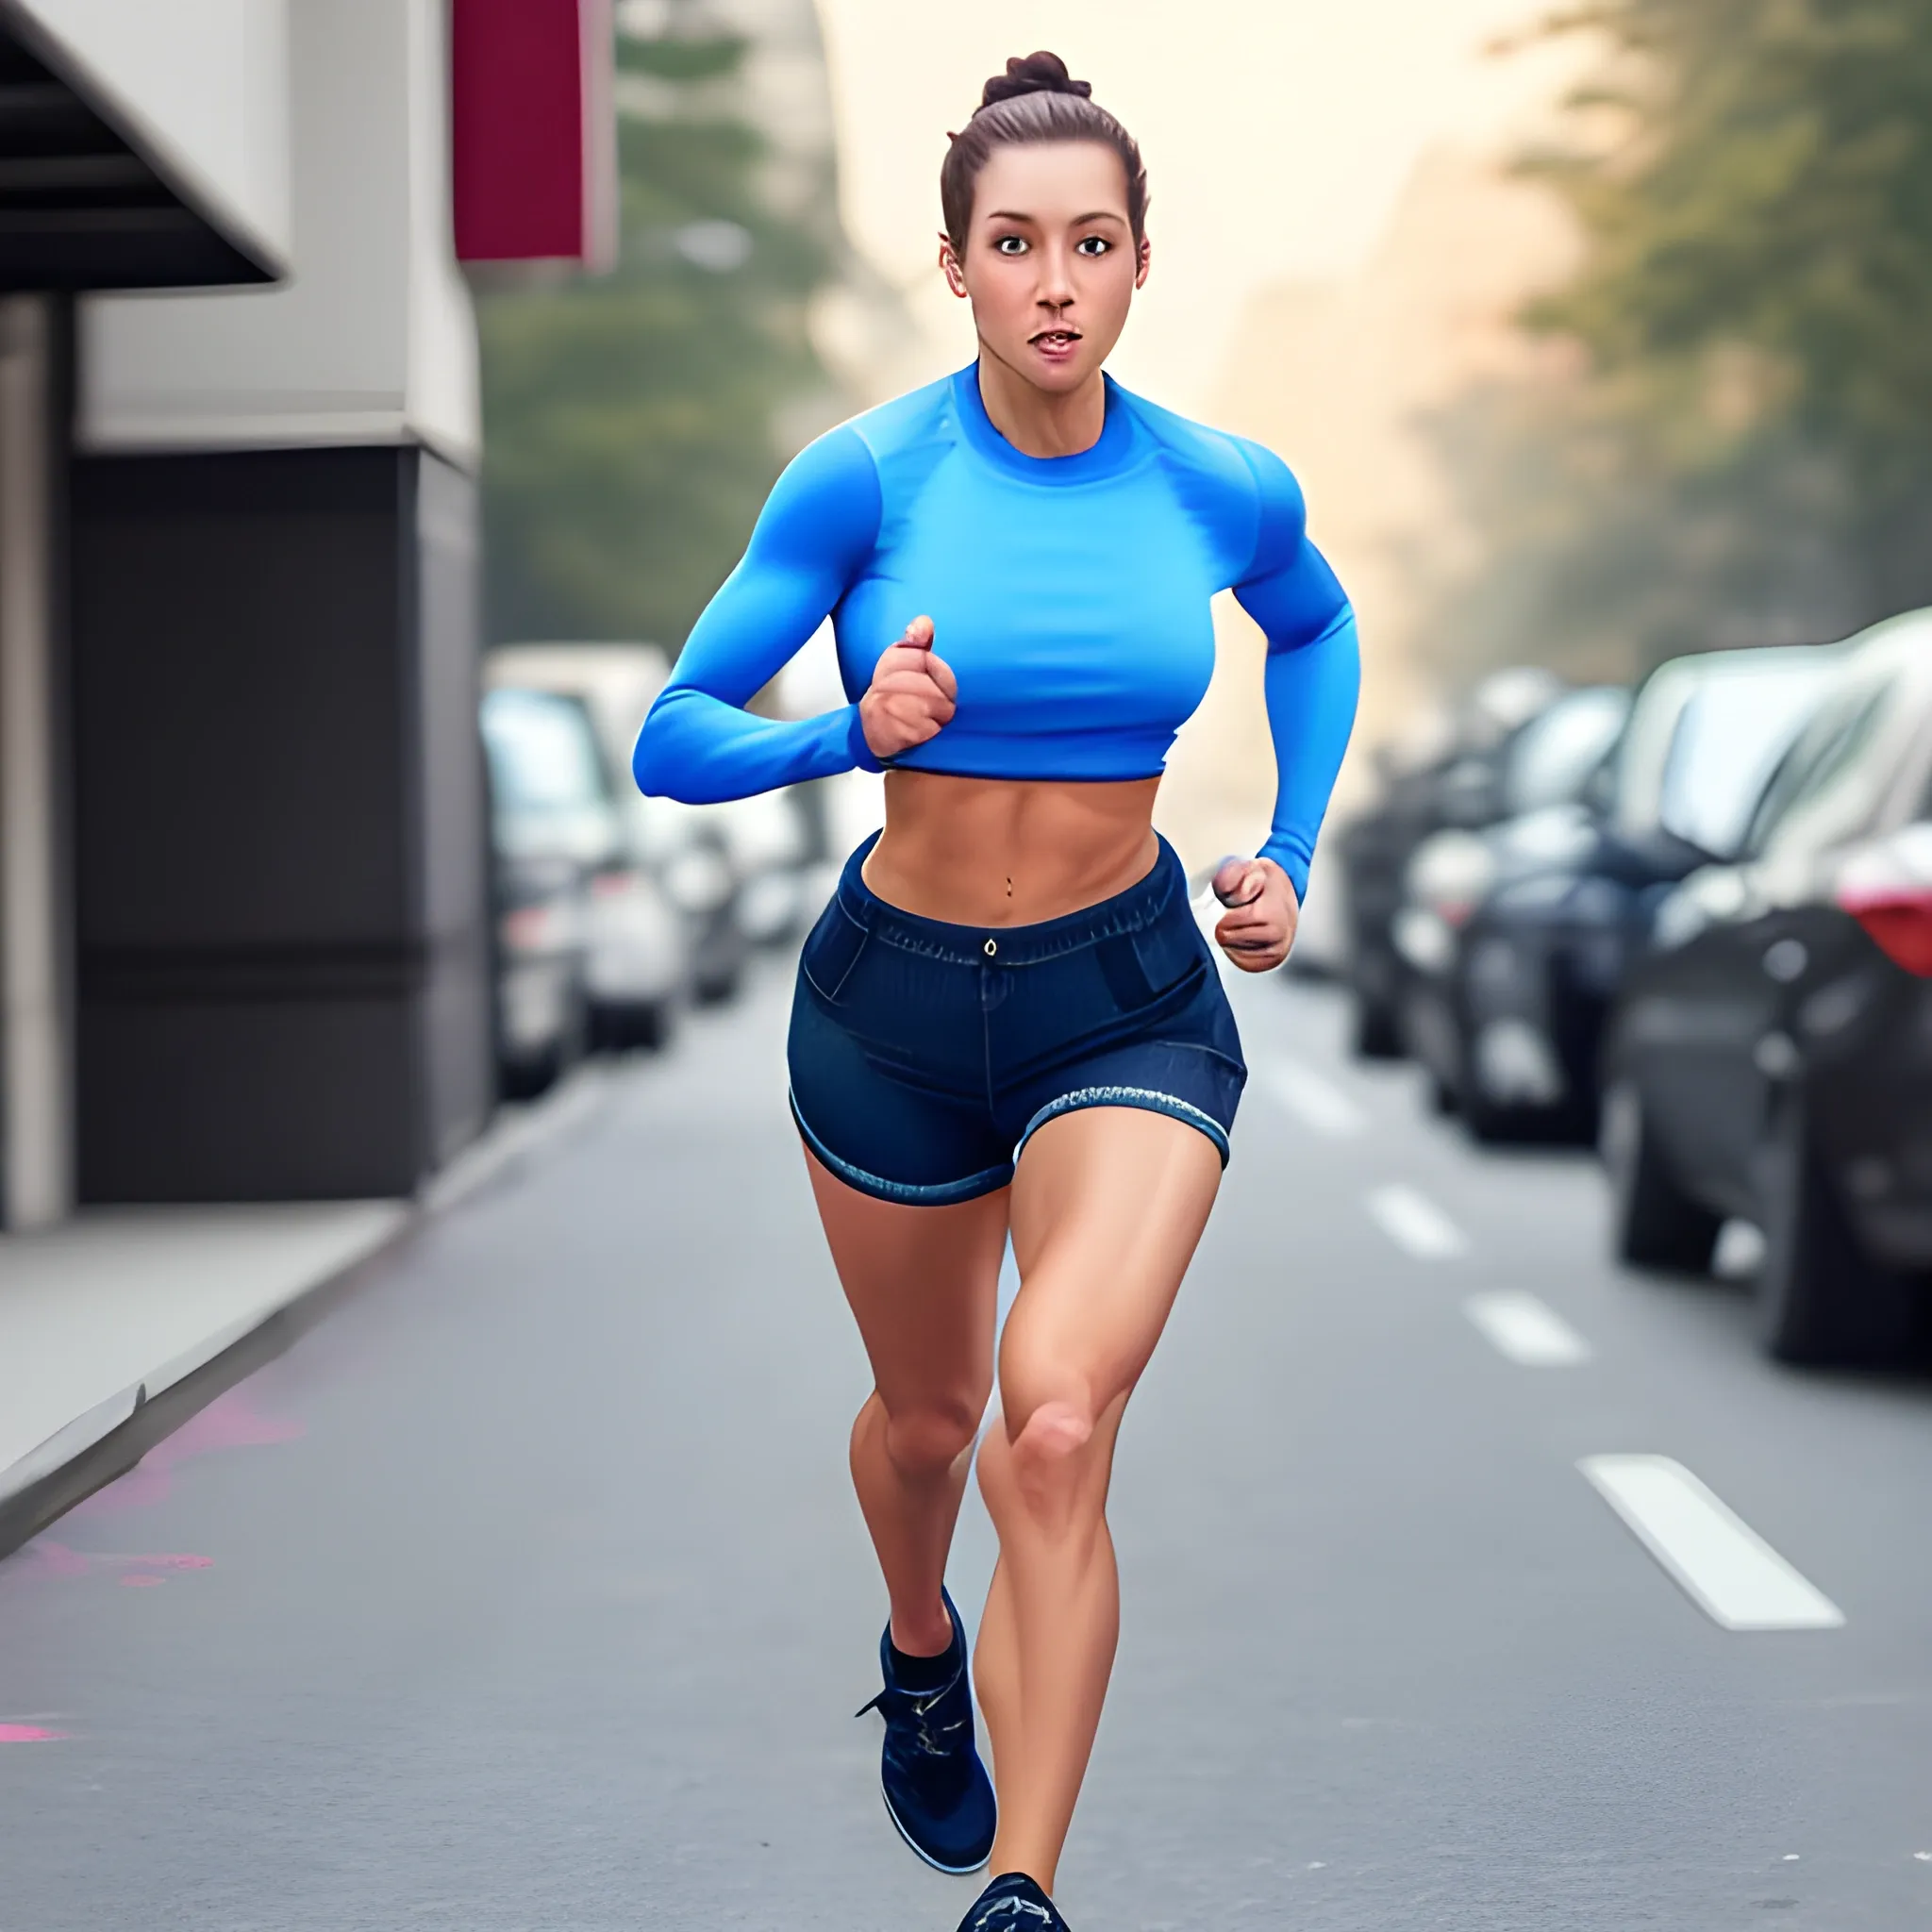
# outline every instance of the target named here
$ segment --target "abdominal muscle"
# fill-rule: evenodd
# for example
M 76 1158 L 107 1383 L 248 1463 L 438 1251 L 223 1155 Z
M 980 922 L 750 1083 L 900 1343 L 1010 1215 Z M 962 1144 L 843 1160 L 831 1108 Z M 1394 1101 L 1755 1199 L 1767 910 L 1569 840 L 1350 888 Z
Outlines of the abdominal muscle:
M 1128 889 L 1152 871 L 1159 847 L 1150 821 L 1160 778 L 1104 782 L 991 779 L 917 771 L 894 771 L 886 774 L 886 826 L 862 868 L 865 883 L 882 901 L 916 915 L 958 924 L 997 926 L 1035 924 L 1083 908 Z

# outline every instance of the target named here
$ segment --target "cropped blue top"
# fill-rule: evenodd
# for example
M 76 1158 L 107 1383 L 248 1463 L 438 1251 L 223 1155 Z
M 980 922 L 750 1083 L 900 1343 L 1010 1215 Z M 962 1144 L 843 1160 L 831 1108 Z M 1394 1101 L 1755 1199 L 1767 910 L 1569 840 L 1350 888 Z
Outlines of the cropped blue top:
M 1266 449 L 1154 407 L 1108 380 L 1103 435 L 1087 452 L 1043 459 L 1015 450 L 986 416 L 974 365 L 841 425 L 803 450 L 775 483 L 742 559 L 700 617 L 637 740 L 632 767 L 641 790 L 702 804 L 853 769 L 880 770 L 861 734 L 858 706 L 879 658 L 917 614 L 932 617 L 936 650 L 958 676 L 957 712 L 935 737 L 891 760 L 895 768 L 1014 779 L 1122 780 L 1159 774 L 1176 732 L 1206 694 L 1215 660 L 1209 598 L 1228 587 L 1267 635 L 1266 702 L 1278 769 L 1277 807 L 1262 855 L 1280 862 L 1302 895 L 1316 836 L 1352 727 L 1359 675 L 1354 615 L 1335 576 L 1306 535 L 1303 495 L 1289 469 Z M 830 614 L 848 706 L 804 722 L 764 720 L 742 708 Z

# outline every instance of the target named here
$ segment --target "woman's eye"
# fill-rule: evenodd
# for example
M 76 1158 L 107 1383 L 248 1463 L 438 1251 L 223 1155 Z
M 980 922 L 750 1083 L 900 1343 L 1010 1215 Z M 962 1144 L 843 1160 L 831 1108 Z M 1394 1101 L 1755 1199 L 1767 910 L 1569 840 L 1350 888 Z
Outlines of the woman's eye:
M 996 252 L 1009 256 L 1023 255 L 1026 250 L 1027 244 L 1024 238 L 1015 235 L 1006 235 L 996 239 L 993 244 Z
M 1096 236 L 1088 236 L 1080 240 L 1075 245 L 1075 252 L 1091 257 L 1099 257 L 1110 252 L 1112 244 L 1107 238 Z

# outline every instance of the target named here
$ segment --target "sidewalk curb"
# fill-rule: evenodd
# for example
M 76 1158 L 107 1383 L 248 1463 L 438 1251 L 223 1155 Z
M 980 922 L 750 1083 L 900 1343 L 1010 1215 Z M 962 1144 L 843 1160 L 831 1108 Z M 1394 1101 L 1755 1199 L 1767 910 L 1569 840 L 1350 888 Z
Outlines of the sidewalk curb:
M 500 1113 L 489 1128 L 410 1200 L 398 1202 L 395 1220 L 363 1252 L 271 1308 L 217 1331 L 154 1370 L 149 1376 L 75 1418 L 0 1474 L 0 1560 L 6 1557 L 91 1494 L 126 1474 L 154 1447 L 219 1396 L 286 1351 L 362 1286 L 373 1271 L 430 1223 L 602 1111 L 614 1085 L 605 1070 L 588 1065 L 542 1099 L 511 1114 Z

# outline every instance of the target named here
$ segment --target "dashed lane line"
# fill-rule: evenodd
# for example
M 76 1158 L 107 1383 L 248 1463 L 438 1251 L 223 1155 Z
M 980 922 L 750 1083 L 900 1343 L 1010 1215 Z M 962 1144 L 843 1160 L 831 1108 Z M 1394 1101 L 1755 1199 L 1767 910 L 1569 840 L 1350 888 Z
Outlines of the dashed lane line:
M 1478 1294 L 1466 1300 L 1463 1312 L 1503 1357 L 1521 1366 L 1540 1368 L 1577 1366 L 1591 1359 L 1591 1350 L 1586 1340 L 1538 1297 L 1528 1292 L 1495 1292 Z
M 1264 1064 L 1264 1084 L 1273 1097 L 1304 1126 L 1329 1139 L 1357 1138 L 1367 1131 L 1369 1121 L 1364 1111 L 1341 1087 L 1306 1067 L 1291 1060 L 1275 1059 Z
M 1391 1241 L 1418 1259 L 1440 1260 L 1458 1257 L 1468 1253 L 1469 1241 L 1463 1232 L 1446 1214 L 1418 1190 L 1402 1183 L 1391 1183 L 1372 1190 L 1366 1197 L 1367 1208 Z
M 1722 1627 L 1737 1632 L 1837 1628 L 1845 1623 L 1843 1613 L 1683 1465 L 1658 1455 L 1600 1455 L 1583 1458 L 1577 1466 L 1671 1577 Z

